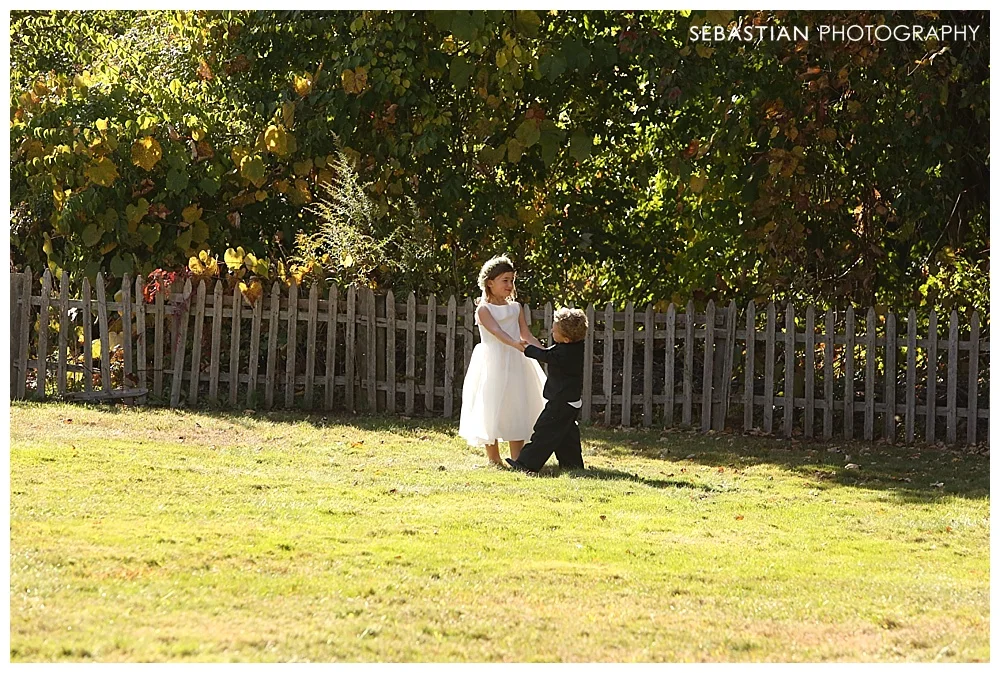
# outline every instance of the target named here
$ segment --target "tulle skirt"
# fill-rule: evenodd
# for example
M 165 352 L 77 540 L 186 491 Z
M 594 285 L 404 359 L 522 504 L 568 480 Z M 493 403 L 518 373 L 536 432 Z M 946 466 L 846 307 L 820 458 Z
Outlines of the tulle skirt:
M 526 357 L 518 350 L 497 342 L 487 343 L 475 345 L 464 381 L 459 433 L 471 446 L 483 446 L 498 441 L 526 441 L 530 438 L 533 427 L 544 406 L 543 391 L 546 377 L 537 361 Z

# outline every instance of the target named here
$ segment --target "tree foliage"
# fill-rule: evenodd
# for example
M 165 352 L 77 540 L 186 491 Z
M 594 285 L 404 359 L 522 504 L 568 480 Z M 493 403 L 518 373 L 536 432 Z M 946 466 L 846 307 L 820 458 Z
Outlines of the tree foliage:
M 480 261 L 498 251 L 510 251 L 519 262 L 520 293 L 532 300 L 768 299 L 773 298 L 906 306 L 987 307 L 988 221 L 989 20 L 987 12 L 561 12 L 456 10 L 444 12 L 206 12 L 16 12 L 12 13 L 11 170 L 13 259 L 87 275 L 183 266 L 206 250 L 244 249 L 261 273 L 294 272 L 293 241 L 321 230 L 313 207 L 325 184 L 337 184 L 338 138 L 379 218 L 412 201 L 428 252 L 419 272 L 405 281 L 427 290 L 469 292 Z M 976 42 L 691 41 L 690 26 L 861 24 L 979 24 Z M 379 264 L 365 272 L 374 285 L 404 282 Z

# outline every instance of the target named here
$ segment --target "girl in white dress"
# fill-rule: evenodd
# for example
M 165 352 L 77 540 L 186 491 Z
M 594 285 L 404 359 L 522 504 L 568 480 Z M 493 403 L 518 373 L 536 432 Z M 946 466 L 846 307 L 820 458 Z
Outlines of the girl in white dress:
M 538 341 L 530 332 L 523 316 L 520 304 L 516 302 L 514 266 L 506 256 L 497 256 L 485 263 L 477 280 L 483 296 L 477 301 L 476 322 L 479 326 L 481 342 L 475 346 L 464 380 L 459 434 L 473 446 L 485 446 L 487 457 L 494 464 L 502 466 L 498 444 L 500 440 L 509 442 L 511 458 L 516 461 L 525 442 L 531 435 L 533 426 L 544 406 L 543 391 L 545 376 L 536 360 L 523 357 L 523 341 L 538 345 Z

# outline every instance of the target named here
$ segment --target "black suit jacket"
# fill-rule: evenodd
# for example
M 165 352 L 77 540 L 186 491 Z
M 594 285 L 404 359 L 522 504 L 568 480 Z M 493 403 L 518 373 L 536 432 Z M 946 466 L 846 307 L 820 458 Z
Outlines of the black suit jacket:
M 547 400 L 563 402 L 574 402 L 581 399 L 583 382 L 584 350 L 584 341 L 568 343 L 556 343 L 545 350 L 532 345 L 525 346 L 524 355 L 548 364 L 548 376 L 542 393 Z

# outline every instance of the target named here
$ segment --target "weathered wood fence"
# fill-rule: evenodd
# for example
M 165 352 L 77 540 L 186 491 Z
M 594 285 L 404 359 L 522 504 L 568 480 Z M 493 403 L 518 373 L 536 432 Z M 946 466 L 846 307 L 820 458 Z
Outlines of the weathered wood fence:
M 47 270 L 40 283 L 28 271 L 11 274 L 11 398 L 57 396 L 72 399 L 130 399 L 179 406 L 206 402 L 236 408 L 294 408 L 459 416 L 463 375 L 478 337 L 472 300 L 438 302 L 433 295 L 419 302 L 412 293 L 399 302 L 391 292 L 377 297 L 369 288 L 328 289 L 275 285 L 251 305 L 237 288 L 227 293 L 219 282 L 210 294 L 203 283 L 144 302 L 142 278 L 122 280 L 120 296 L 109 301 L 102 275 L 93 287 L 85 280 L 73 299 L 65 276 L 56 284 Z M 840 312 L 777 306 L 715 307 L 711 301 L 700 314 L 689 301 L 682 313 L 672 304 L 663 312 L 626 305 L 623 311 L 589 305 L 582 420 L 610 425 L 693 426 L 703 431 L 728 429 L 792 435 L 976 444 L 988 440 L 989 344 L 976 312 L 965 325 L 953 310 L 945 326 L 933 311 L 921 335 L 912 309 L 900 326 L 894 314 Z M 523 307 L 529 324 L 538 335 L 548 335 L 554 313 L 550 303 L 539 310 Z

